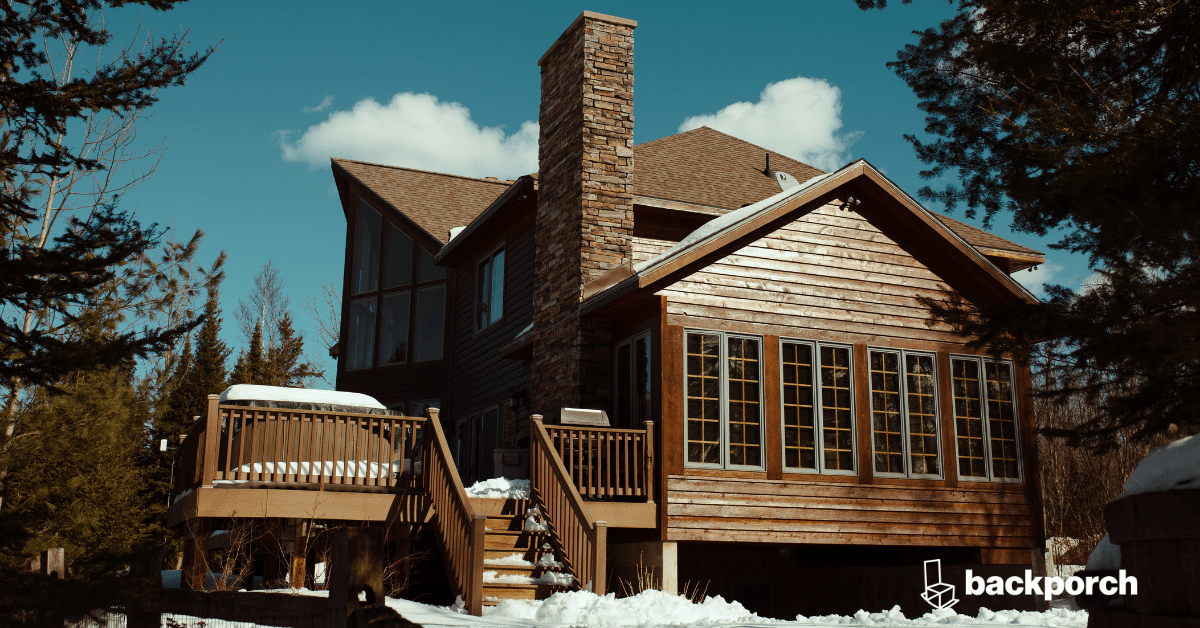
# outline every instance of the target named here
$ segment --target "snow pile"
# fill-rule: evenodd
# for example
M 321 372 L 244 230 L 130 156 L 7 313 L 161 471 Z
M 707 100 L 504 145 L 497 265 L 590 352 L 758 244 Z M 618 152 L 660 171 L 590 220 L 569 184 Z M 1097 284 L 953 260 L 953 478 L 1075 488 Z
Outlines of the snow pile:
M 1120 498 L 1152 492 L 1200 488 L 1200 437 L 1188 436 L 1151 451 L 1135 469 L 1126 482 Z
M 530 499 L 530 485 L 529 480 L 521 480 L 517 479 L 511 480 L 501 477 L 477 482 L 465 490 L 468 497 L 500 499 Z
M 953 609 L 936 609 L 915 619 L 906 618 L 898 605 L 886 612 L 870 613 L 860 610 L 851 617 L 834 615 L 807 617 L 797 615 L 796 622 L 820 625 L 842 624 L 868 626 L 969 626 L 1000 625 L 1045 626 L 1059 628 L 1087 628 L 1088 612 L 1057 608 L 1042 612 L 1008 610 L 995 612 L 981 607 L 975 617 L 957 614 Z
M 485 565 L 502 566 L 512 566 L 531 567 L 535 565 L 532 562 L 525 560 L 520 553 L 513 553 L 507 557 L 488 559 L 483 560 Z
M 535 515 L 529 515 L 526 519 L 523 530 L 524 532 L 537 533 L 544 533 L 548 532 L 548 528 L 546 524 L 538 522 Z
M 545 554 L 536 563 L 538 566 L 552 568 L 562 568 L 564 564 L 556 560 L 554 554 Z
M 1110 542 L 1108 535 L 1106 534 L 1097 545 L 1088 558 L 1086 567 L 1088 571 L 1113 570 L 1118 570 L 1120 567 L 1120 547 Z
M 721 597 L 710 597 L 700 604 L 694 604 L 686 598 L 648 589 L 635 596 L 617 599 L 613 593 L 601 597 L 586 591 L 557 593 L 542 601 L 503 600 L 490 611 L 485 610 L 487 620 L 505 619 L 520 620 L 539 626 L 555 624 L 599 628 L 672 625 L 686 625 L 707 626 L 735 623 L 746 624 L 764 624 L 781 623 L 776 620 L 761 618 L 745 609 L 740 603 L 724 601 Z
M 534 577 L 517 574 L 502 574 L 495 571 L 484 571 L 483 576 L 483 583 L 533 584 L 563 586 L 570 586 L 574 581 L 573 574 L 554 572 L 547 572 L 538 577 Z

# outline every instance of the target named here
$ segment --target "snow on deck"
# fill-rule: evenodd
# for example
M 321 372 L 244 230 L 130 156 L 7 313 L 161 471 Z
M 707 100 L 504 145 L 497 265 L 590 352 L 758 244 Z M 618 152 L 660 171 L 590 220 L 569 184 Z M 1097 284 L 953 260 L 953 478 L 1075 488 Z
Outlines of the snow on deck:
M 508 479 L 500 477 L 480 481 L 465 489 L 467 497 L 501 499 L 530 499 L 530 480 Z
M 1200 488 L 1200 437 L 1190 436 L 1175 441 L 1151 451 L 1135 469 L 1124 485 L 1124 491 L 1119 498 L 1152 492 Z
M 341 391 L 240 384 L 230 386 L 220 394 L 220 401 L 270 401 L 309 404 L 318 404 L 379 409 L 387 408 L 374 398 L 364 394 Z

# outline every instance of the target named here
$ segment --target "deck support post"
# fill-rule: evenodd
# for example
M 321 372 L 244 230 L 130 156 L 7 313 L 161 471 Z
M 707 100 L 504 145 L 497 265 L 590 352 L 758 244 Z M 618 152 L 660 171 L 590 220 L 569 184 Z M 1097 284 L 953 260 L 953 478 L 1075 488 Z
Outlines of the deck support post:
M 383 530 L 379 528 L 339 528 L 331 531 L 331 570 L 329 588 L 330 604 L 334 613 L 345 613 L 342 620 L 348 622 L 362 606 L 383 603 L 385 594 L 383 583 Z M 365 593 L 365 602 L 360 603 L 359 593 Z
M 183 561 L 181 583 L 181 588 L 196 590 L 204 590 L 206 586 L 206 579 L 208 571 L 209 540 L 211 532 L 211 520 L 202 517 L 188 520 L 183 550 Z
M 306 577 L 308 545 L 308 520 L 297 520 L 294 529 L 293 549 L 289 566 L 289 587 L 297 589 L 306 586 Z
M 283 540 L 280 520 L 276 518 L 269 518 L 262 522 L 261 538 L 264 552 L 263 581 L 264 588 L 271 589 L 277 588 L 281 585 L 280 578 L 280 566 L 284 559 Z

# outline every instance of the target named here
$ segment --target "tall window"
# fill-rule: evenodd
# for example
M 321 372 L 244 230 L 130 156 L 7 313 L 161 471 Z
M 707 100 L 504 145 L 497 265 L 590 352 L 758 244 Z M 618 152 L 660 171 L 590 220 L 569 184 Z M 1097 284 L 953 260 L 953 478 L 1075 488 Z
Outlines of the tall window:
M 476 329 L 480 330 L 503 318 L 504 296 L 505 258 L 505 248 L 500 248 L 482 260 L 477 266 L 476 279 Z
M 959 477 L 995 480 L 1020 480 L 1020 469 L 1015 408 L 1012 363 L 1005 361 L 994 361 L 976 357 L 953 357 L 951 362 Z
M 936 378 L 933 355 L 903 351 L 873 349 L 869 352 L 874 473 L 882 475 L 917 476 L 940 476 L 936 401 Z
M 852 355 L 850 346 L 785 340 L 781 344 L 781 385 L 782 390 L 784 465 L 788 470 L 828 473 L 853 473 L 855 469 Z
M 352 268 L 350 290 L 353 299 L 349 307 L 347 369 L 352 370 L 441 359 L 443 354 L 447 270 L 433 264 L 433 254 L 415 243 L 412 237 L 390 221 L 385 221 L 379 211 L 359 198 L 355 218 Z
M 617 344 L 614 356 L 615 393 L 614 398 L 614 426 L 627 428 L 640 426 L 644 421 L 652 420 L 651 391 L 651 361 L 650 334 L 647 332 L 625 340 Z
M 762 468 L 761 341 L 757 338 L 714 332 L 688 332 L 686 344 L 686 431 L 688 463 L 733 468 Z

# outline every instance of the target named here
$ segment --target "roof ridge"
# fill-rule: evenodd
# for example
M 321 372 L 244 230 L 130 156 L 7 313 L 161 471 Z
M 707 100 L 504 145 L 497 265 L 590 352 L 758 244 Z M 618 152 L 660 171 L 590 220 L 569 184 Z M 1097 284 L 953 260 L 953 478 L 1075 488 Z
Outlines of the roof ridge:
M 442 176 L 486 183 L 497 184 L 510 186 L 516 181 L 503 180 L 497 178 L 493 179 L 453 174 L 392 165 L 345 158 L 330 158 L 334 163 L 345 162 L 390 169 Z

